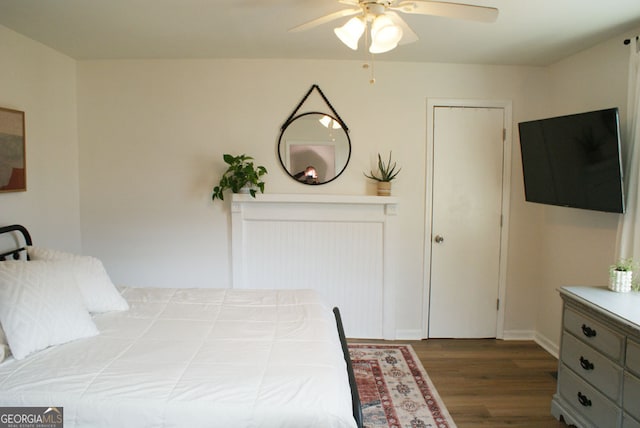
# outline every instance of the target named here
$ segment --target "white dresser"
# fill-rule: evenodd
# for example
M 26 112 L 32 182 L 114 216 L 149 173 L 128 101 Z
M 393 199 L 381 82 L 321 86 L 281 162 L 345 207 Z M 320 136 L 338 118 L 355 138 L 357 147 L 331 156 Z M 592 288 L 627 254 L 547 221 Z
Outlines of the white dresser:
M 567 423 L 582 428 L 640 428 L 640 293 L 615 293 L 604 287 L 564 287 L 559 290 L 563 301 L 563 323 L 558 370 L 558 387 L 552 401 L 551 412 L 558 420 L 562 415 Z

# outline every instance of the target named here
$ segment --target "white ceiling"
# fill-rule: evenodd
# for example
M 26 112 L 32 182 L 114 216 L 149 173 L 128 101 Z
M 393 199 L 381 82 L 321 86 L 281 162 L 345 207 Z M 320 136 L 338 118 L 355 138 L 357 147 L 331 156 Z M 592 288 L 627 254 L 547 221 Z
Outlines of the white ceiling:
M 355 52 L 343 45 L 333 34 L 333 28 L 345 22 L 347 17 L 301 33 L 288 33 L 288 29 L 317 17 L 348 7 L 335 0 L 0 0 L 0 24 L 77 59 L 182 58 L 260 58 L 367 59 L 367 54 L 363 48 Z M 640 27 L 640 0 L 457 0 L 470 4 L 496 7 L 501 11 L 495 23 L 487 24 L 438 17 L 411 15 L 402 15 L 420 38 L 419 42 L 400 46 L 393 51 L 375 56 L 377 60 L 493 64 L 546 65 L 612 37 Z

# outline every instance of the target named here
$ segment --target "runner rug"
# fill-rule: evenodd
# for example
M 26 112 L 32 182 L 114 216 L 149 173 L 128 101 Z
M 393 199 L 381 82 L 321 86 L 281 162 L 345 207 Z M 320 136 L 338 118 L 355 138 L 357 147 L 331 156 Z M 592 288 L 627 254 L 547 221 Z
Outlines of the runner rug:
M 412 347 L 408 345 L 392 345 L 353 343 L 348 345 L 362 407 L 365 428 L 455 428 L 456 426 Z

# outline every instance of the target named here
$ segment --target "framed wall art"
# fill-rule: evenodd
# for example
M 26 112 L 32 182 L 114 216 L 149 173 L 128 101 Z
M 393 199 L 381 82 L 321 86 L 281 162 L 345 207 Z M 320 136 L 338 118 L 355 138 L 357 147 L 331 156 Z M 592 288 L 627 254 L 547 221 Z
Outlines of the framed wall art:
M 0 107 L 0 192 L 9 192 L 26 191 L 26 166 L 25 133 L 25 113 L 22 111 L 14 110 Z

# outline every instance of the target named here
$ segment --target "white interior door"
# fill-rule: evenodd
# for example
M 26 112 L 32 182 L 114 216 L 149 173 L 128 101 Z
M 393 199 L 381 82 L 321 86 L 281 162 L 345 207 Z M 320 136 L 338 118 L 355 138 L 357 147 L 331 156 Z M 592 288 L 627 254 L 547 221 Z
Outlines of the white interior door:
M 431 230 L 431 252 L 428 338 L 469 338 L 496 337 L 500 272 L 505 114 L 503 108 L 435 107 L 433 111 L 433 166 Z

